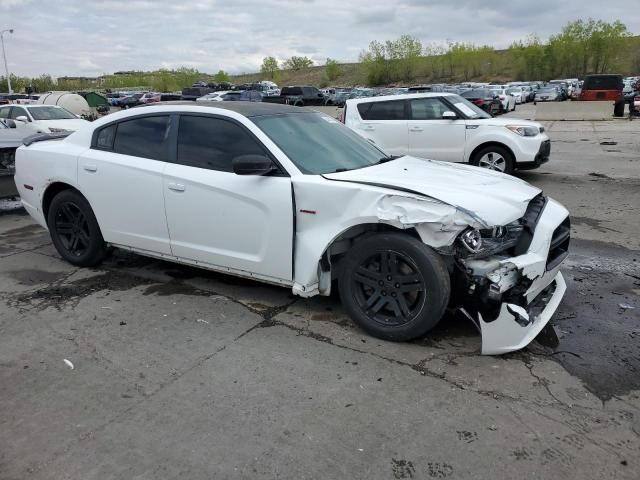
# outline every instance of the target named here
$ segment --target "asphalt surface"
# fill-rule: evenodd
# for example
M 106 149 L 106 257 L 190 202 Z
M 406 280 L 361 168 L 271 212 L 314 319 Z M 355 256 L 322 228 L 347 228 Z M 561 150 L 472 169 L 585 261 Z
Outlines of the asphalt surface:
M 538 170 L 517 174 L 568 206 L 573 218 L 572 253 L 563 268 L 569 291 L 553 321 L 560 343 L 536 342 L 525 350 L 500 357 L 479 356 L 480 337 L 465 319 L 448 317 L 426 338 L 411 343 L 395 344 L 368 337 L 351 323 L 336 298 L 297 299 L 287 290 L 117 251 L 97 269 L 75 269 L 60 259 L 45 233 L 13 202 L 0 203 L 0 479 L 292 478 L 296 479 L 513 478 L 637 479 L 640 471 L 640 225 L 637 218 L 640 207 L 640 122 L 561 122 L 546 124 L 553 141 L 552 160 Z M 516 116 L 531 115 L 532 105 L 517 109 Z

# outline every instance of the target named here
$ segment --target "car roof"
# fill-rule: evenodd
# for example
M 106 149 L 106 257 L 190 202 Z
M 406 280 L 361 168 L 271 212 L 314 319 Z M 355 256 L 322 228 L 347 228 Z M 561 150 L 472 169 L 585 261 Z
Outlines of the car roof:
M 196 103 L 192 101 L 170 101 L 166 102 L 158 102 L 152 105 L 148 105 L 136 107 L 141 109 L 160 106 L 189 106 L 199 108 L 210 108 L 223 109 L 233 111 L 247 117 L 251 117 L 280 114 L 293 113 L 308 113 L 310 110 L 300 107 L 296 107 L 288 105 L 257 102 L 215 102 L 211 106 L 206 102 L 200 102 Z
M 457 94 L 449 92 L 426 92 L 422 93 L 407 94 L 395 95 L 388 95 L 371 97 L 367 97 L 355 99 L 350 99 L 346 102 L 353 103 L 366 103 L 383 101 L 394 100 L 400 100 L 420 98 L 445 97 L 456 96 Z

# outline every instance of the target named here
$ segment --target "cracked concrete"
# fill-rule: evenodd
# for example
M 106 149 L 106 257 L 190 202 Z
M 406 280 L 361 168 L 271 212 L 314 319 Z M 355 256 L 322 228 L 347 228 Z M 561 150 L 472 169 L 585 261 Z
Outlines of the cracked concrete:
M 617 195 L 594 198 L 598 207 L 588 208 L 583 190 L 590 180 L 591 165 L 569 168 L 566 157 L 555 158 L 539 172 L 527 172 L 528 180 L 565 196 L 562 201 L 589 221 L 574 225 L 572 254 L 563 268 L 570 290 L 554 320 L 561 342 L 555 351 L 536 343 L 525 350 L 500 357 L 479 356 L 480 337 L 464 318 L 448 317 L 426 338 L 403 344 L 386 342 L 364 335 L 346 316 L 337 297 L 299 299 L 287 290 L 117 251 L 98 269 L 77 269 L 61 261 L 44 232 L 19 212 L 0 214 L 0 479 L 241 478 L 452 478 L 637 479 L 640 468 L 640 359 L 638 310 L 621 310 L 619 303 L 639 305 L 640 277 L 637 247 L 633 239 L 640 228 L 627 205 L 638 205 L 639 192 L 617 177 L 626 198 L 616 212 Z M 620 232 L 615 237 L 591 226 L 589 220 Z M 570 140 L 590 133 L 577 132 L 558 139 Z M 608 128 L 597 137 L 616 137 Z M 598 185 L 592 196 L 609 188 Z M 74 362 L 72 371 L 63 359 Z

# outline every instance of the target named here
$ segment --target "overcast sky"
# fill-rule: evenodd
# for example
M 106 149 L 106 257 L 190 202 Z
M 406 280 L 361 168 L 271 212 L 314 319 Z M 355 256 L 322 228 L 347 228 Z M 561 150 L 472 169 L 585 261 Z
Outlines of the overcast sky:
M 33 76 L 48 72 L 55 76 L 97 75 L 122 70 L 151 70 L 159 68 L 193 67 L 205 72 L 216 72 L 221 68 L 232 73 L 252 72 L 258 70 L 264 56 L 273 55 L 281 59 L 294 55 L 306 55 L 322 65 L 328 56 L 343 61 L 356 61 L 359 53 L 372 39 L 385 40 L 408 34 L 419 38 L 423 43 L 453 41 L 473 42 L 503 48 L 513 41 L 534 33 L 544 39 L 560 30 L 568 21 L 590 17 L 611 21 L 620 18 L 634 34 L 640 34 L 640 0 L 435 0 L 104 0 L 0 0 L 0 30 L 14 28 L 14 35 L 4 34 L 10 70 L 15 74 Z

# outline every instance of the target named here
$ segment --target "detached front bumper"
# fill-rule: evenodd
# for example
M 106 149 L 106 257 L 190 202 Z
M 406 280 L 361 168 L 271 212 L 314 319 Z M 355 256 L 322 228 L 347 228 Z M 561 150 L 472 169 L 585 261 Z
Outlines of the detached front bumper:
M 549 321 L 557 309 L 566 291 L 566 284 L 562 275 L 559 271 L 547 287 L 526 307 L 510 303 L 502 303 L 499 315 L 494 321 L 486 322 L 479 311 L 478 325 L 482 338 L 482 355 L 497 355 L 521 349 L 531 343 Z
M 526 250 L 514 256 L 500 255 L 487 258 L 464 261 L 464 280 L 460 286 L 466 290 L 466 300 L 462 306 L 464 312 L 476 325 L 482 334 L 482 353 L 489 355 L 501 354 L 521 349 L 530 343 L 543 329 L 557 309 L 566 290 L 566 284 L 559 270 L 561 263 L 567 255 L 570 238 L 570 223 L 567 210 L 555 201 L 549 199 L 540 212 L 539 207 L 531 206 L 522 221 L 528 223 L 533 234 Z

